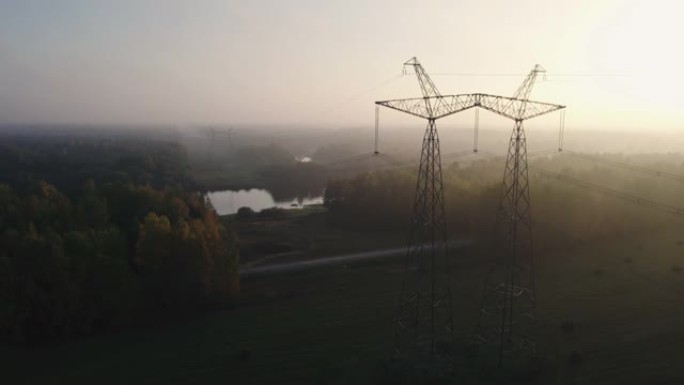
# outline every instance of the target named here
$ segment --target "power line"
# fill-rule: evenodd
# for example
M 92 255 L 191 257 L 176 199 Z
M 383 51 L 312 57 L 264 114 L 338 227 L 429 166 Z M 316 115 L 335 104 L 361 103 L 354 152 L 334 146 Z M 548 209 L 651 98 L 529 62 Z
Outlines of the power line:
M 498 155 L 484 151 L 479 150 L 476 154 L 482 155 L 483 159 L 493 160 L 497 161 L 502 162 L 506 160 L 506 155 Z M 551 155 L 560 153 L 556 150 L 542 150 L 540 151 L 530 152 L 527 154 L 528 158 L 533 157 Z
M 346 164 L 376 157 L 382 158 L 392 165 L 386 167 L 376 168 L 369 170 L 374 172 L 379 171 L 386 171 L 398 169 L 407 169 L 419 167 L 419 163 L 415 161 L 402 161 L 383 153 L 373 154 L 375 153 L 368 153 L 366 154 L 362 154 L 340 159 L 330 163 L 326 163 L 325 165 Z M 442 155 L 442 159 L 451 160 L 477 154 L 472 150 L 465 150 L 463 151 L 449 153 Z M 351 171 L 354 169 L 347 167 L 349 168 L 342 168 L 336 169 L 333 171 Z
M 411 161 L 400 161 L 388 155 L 381 153 L 367 153 L 369 154 L 364 154 L 341 159 L 334 161 L 335 162 L 325 164 L 326 166 L 337 165 L 344 166 L 342 167 L 329 169 L 329 171 L 341 173 L 358 171 L 359 172 L 375 172 L 399 169 L 407 169 L 417 167 L 418 163 Z M 374 159 L 380 159 L 389 164 L 388 166 L 380 167 L 373 167 L 372 169 L 366 170 L 355 169 L 351 164 L 360 162 L 364 160 L 371 160 Z
M 603 186 L 590 182 L 585 181 L 560 173 L 544 169 L 534 166 L 528 166 L 529 169 L 543 176 L 568 183 L 580 187 L 596 191 L 604 194 L 610 196 L 639 205 L 643 207 L 650 208 L 678 216 L 684 216 L 684 208 L 679 207 L 656 201 L 640 196 L 622 191 Z M 500 157 L 492 154 L 482 153 L 485 156 L 489 156 L 491 160 L 501 161 Z
M 402 74 L 398 74 L 388 78 L 360 92 L 338 102 L 321 109 L 319 113 L 326 113 L 338 108 L 361 97 L 373 92 L 392 83 L 403 76 Z
M 678 216 L 684 216 L 684 208 L 677 207 L 632 194 L 617 190 L 607 187 L 598 185 L 590 182 L 584 181 L 559 173 L 532 166 L 529 166 L 530 169 L 544 176 L 556 179 L 582 187 L 588 188 L 602 193 L 608 195 L 637 204 L 641 206 L 652 208 Z
M 549 73 L 545 74 L 545 78 L 554 77 L 561 77 L 565 78 L 572 77 L 631 77 L 636 75 L 631 74 L 601 73 L 560 73 L 550 74 Z M 467 77 L 516 77 L 525 76 L 528 74 L 520 73 L 437 73 L 433 76 L 444 76 Z
M 473 155 L 478 152 L 475 150 L 465 150 L 461 151 L 444 154 L 442 155 L 442 159 L 456 158 L 469 155 Z
M 335 159 L 335 160 L 325 163 L 325 165 L 329 166 L 333 166 L 338 164 L 342 164 L 349 163 L 372 157 L 375 153 L 362 153 L 364 154 L 360 154 L 352 155 L 347 157 Z
M 588 155 L 570 151 L 566 153 L 574 157 L 598 163 L 625 170 L 662 178 L 684 183 L 684 175 L 681 175 L 665 171 L 658 170 L 640 166 L 596 156 Z
M 578 179 L 564 174 L 544 169 L 534 166 L 528 166 L 529 169 L 543 176 L 571 184 L 591 190 L 645 207 L 654 209 L 672 214 L 678 216 L 684 216 L 684 208 L 679 207 L 660 202 L 634 194 L 614 189 Z M 455 158 L 472 155 L 479 155 L 486 159 L 501 162 L 505 160 L 505 156 L 500 156 L 486 152 L 480 151 L 476 153 L 471 150 L 442 155 L 443 158 Z M 410 161 L 404 162 L 384 154 L 379 154 L 394 165 L 386 167 L 373 169 L 373 171 L 384 171 L 405 168 L 409 168 L 416 167 L 419 163 Z M 374 154 L 362 154 L 362 155 L 350 157 L 336 162 L 335 163 L 371 158 Z M 528 153 L 528 157 L 547 155 L 557 153 L 555 150 Z

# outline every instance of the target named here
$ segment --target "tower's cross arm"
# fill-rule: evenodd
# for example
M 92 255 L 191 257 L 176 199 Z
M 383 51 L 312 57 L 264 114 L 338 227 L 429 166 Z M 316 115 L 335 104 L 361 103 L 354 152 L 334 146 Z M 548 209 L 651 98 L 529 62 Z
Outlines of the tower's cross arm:
M 430 97 L 387 100 L 374 102 L 378 105 L 396 110 L 425 119 L 438 119 L 475 107 L 480 107 L 513 120 L 519 119 L 525 120 L 565 108 L 565 106 L 542 102 L 518 99 L 510 97 L 477 93 L 469 94 L 450 95 Z M 428 108 L 429 104 L 433 108 Z M 525 105 L 524 109 L 520 107 Z M 524 113 L 520 114 L 523 109 Z
M 479 101 L 478 106 L 485 109 L 512 120 L 525 120 L 553 112 L 565 108 L 565 106 L 561 105 L 515 98 L 484 94 L 478 94 Z
M 479 102 L 477 94 L 462 94 L 458 95 L 451 95 L 416 98 L 399 99 L 380 101 L 376 101 L 375 104 L 396 110 L 425 119 L 439 119 L 477 106 Z

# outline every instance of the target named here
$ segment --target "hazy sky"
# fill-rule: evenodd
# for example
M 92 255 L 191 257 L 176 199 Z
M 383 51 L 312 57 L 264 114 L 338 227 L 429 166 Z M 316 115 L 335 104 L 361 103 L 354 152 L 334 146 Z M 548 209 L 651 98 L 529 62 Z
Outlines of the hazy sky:
M 264 124 L 340 126 L 373 125 L 373 100 L 417 96 L 421 95 L 414 76 L 401 76 L 401 63 L 414 55 L 419 58 L 443 94 L 477 92 L 511 95 L 536 62 L 548 70 L 548 80 L 537 85 L 531 98 L 568 105 L 568 127 L 611 128 L 684 129 L 684 57 L 679 42 L 684 34 L 684 5 L 674 0 L 522 0 L 436 1 L 275 0 L 271 1 L 149 0 L 0 0 L 0 123 L 233 124 Z M 383 121 L 417 122 L 415 118 L 389 112 L 383 114 Z M 517 76 L 446 76 L 453 73 L 521 74 Z M 553 74 L 588 74 L 609 76 L 558 77 Z

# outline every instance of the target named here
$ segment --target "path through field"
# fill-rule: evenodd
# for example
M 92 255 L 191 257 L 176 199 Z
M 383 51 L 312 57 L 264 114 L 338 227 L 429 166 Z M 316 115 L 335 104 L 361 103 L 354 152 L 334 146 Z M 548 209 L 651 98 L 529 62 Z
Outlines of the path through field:
M 247 276 L 298 271 L 317 267 L 342 264 L 351 262 L 366 261 L 391 257 L 397 257 L 405 255 L 406 251 L 405 247 L 387 249 L 353 253 L 310 260 L 300 261 L 288 263 L 270 264 L 264 266 L 252 267 L 248 266 L 240 270 L 240 275 L 244 277 Z M 449 245 L 451 249 L 464 247 L 472 244 L 473 240 L 462 240 L 450 241 Z M 425 249 L 429 249 L 430 245 L 425 245 Z

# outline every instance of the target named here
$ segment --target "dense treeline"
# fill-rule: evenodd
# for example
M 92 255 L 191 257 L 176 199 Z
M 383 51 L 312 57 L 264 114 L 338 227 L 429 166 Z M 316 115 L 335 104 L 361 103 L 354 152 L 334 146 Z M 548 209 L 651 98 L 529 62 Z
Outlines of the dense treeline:
M 238 290 L 238 252 L 232 231 L 221 225 L 213 209 L 204 196 L 190 188 L 181 148 L 169 143 L 59 139 L 52 148 L 47 140 L 14 141 L 4 146 L 9 152 L 2 151 L 0 166 L 5 171 L 0 186 L 0 333 L 7 339 L 32 341 L 90 333 L 105 329 L 119 328 L 148 318 L 164 315 L 226 299 Z
M 636 233 L 655 230 L 672 224 L 674 220 L 670 215 L 655 211 L 590 190 L 580 188 L 530 171 L 532 210 L 536 244 L 542 248 L 570 247 L 575 244 L 611 238 L 631 236 Z M 415 172 L 394 170 L 360 175 L 350 179 L 339 179 L 330 181 L 326 190 L 325 200 L 331 223 L 362 229 L 406 231 L 410 222 L 415 188 Z M 499 161 L 479 160 L 466 165 L 452 164 L 444 168 L 445 201 L 449 230 L 452 236 L 466 236 L 490 240 L 501 190 L 501 176 L 504 165 Z M 683 184 L 661 180 L 648 175 L 618 171 L 565 156 L 558 156 L 532 160 L 535 166 L 586 181 L 679 207 L 684 207 L 677 199 L 684 190 Z M 633 160 L 644 166 L 684 173 L 682 157 L 642 156 Z

